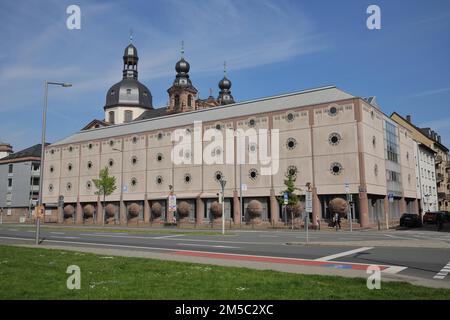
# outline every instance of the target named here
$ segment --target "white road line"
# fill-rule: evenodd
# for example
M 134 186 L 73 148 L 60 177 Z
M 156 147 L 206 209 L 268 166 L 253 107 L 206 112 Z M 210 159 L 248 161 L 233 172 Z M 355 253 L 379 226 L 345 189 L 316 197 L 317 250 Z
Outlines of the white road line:
M 26 231 L 30 233 L 35 233 L 35 231 Z
M 279 236 L 273 235 L 259 235 L 259 237 L 266 238 L 276 238 Z
M 211 245 L 195 244 L 179 243 L 176 245 L 183 246 L 191 246 L 204 247 L 221 248 L 225 248 L 236 249 L 240 247 L 237 247 L 227 246 L 215 245 Z
M 79 237 L 69 236 L 49 236 L 52 238 L 57 238 L 72 239 L 80 239 Z
M 178 235 L 170 235 L 164 236 L 154 237 L 150 237 L 153 239 L 160 239 L 171 238 L 185 236 L 185 234 L 182 234 Z
M 433 278 L 436 279 L 441 280 L 445 279 L 445 278 L 450 272 L 450 262 L 440 270 Z
M 18 229 L 7 229 L 10 231 L 18 231 Z
M 62 232 L 50 232 L 52 234 L 56 234 L 63 235 L 66 233 Z
M 396 266 L 392 266 L 387 268 L 383 270 L 382 271 L 382 272 L 391 274 L 395 274 L 408 268 L 406 267 Z
M 342 257 L 354 254 L 359 252 L 366 251 L 374 248 L 372 247 L 363 247 L 356 249 L 339 253 L 337 254 L 327 256 L 316 259 L 314 260 L 319 261 L 327 261 Z

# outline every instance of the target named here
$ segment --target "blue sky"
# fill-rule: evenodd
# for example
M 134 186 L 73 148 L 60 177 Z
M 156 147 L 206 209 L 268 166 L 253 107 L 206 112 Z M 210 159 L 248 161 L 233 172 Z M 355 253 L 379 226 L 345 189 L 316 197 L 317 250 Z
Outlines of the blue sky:
M 47 136 L 51 143 L 77 131 L 94 118 L 103 118 L 106 89 L 121 79 L 123 50 L 128 43 L 129 29 L 134 31 L 133 41 L 139 52 L 139 79 L 151 89 L 156 108 L 167 104 L 167 90 L 175 76 L 174 65 L 179 57 L 181 39 L 185 42 L 186 59 L 191 63 L 191 79 L 204 98 L 212 87 L 217 96 L 217 84 L 222 76 L 223 60 L 227 61 L 229 78 L 233 81 L 232 94 L 240 101 L 333 84 L 350 93 L 363 97 L 375 95 L 385 114 L 396 111 L 403 115 L 411 114 L 416 125 L 433 127 L 443 135 L 444 144 L 450 145 L 450 0 L 424 1 L 362 1 L 238 0 L 90 1 L 0 1 L 0 140 L 10 142 L 16 151 L 40 142 L 40 120 L 43 101 L 44 80 L 73 82 L 74 86 L 66 89 L 57 87 L 50 88 Z M 382 30 L 371 31 L 366 28 L 366 8 L 371 4 L 380 5 L 382 17 Z M 81 7 L 81 30 L 67 30 L 66 25 L 66 7 L 75 3 Z

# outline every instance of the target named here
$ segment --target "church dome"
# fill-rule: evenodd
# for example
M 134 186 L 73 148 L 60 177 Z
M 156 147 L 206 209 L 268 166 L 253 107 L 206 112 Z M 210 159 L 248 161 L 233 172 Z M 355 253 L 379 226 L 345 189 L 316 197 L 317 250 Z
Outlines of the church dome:
M 124 57 L 138 57 L 137 51 L 136 47 L 132 44 L 131 43 L 125 48 L 124 53 Z
M 219 83 L 219 88 L 222 90 L 228 90 L 230 89 L 232 84 L 230 80 L 228 78 L 224 77 Z
M 135 106 L 144 108 L 149 109 L 153 109 L 152 100 L 152 96 L 150 90 L 144 85 L 137 80 L 132 78 L 127 78 L 113 85 L 108 91 L 106 97 L 105 109 L 110 107 L 114 107 L 120 105 Z
M 190 69 L 190 64 L 183 58 L 181 58 L 176 64 L 175 69 L 177 73 L 188 73 Z

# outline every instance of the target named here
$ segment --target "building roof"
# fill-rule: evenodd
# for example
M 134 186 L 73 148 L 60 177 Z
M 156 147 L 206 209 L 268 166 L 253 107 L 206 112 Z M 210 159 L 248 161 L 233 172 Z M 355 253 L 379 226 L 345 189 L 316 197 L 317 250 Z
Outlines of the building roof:
M 81 129 L 82 131 L 91 129 L 96 126 L 94 125 L 100 125 L 98 126 L 104 127 L 109 125 L 110 124 L 102 120 L 96 119 L 95 119 L 90 122 L 84 127 Z
M 35 159 L 39 160 L 41 156 L 41 144 L 37 144 L 35 145 L 17 152 L 11 154 L 4 158 L 0 159 L 0 163 L 15 162 L 17 162 L 23 160 L 28 160 Z M 46 146 L 50 144 L 46 143 Z
M 101 139 L 117 136 L 164 129 L 175 127 L 192 125 L 194 120 L 203 122 L 221 120 L 236 117 L 248 116 L 298 107 L 327 103 L 342 100 L 351 99 L 356 97 L 341 90 L 334 86 L 327 86 L 308 90 L 247 101 L 204 109 L 174 114 L 168 114 L 161 116 L 149 113 L 152 117 L 142 120 L 79 132 L 57 142 L 52 145 L 60 145 L 92 140 Z
M 158 108 L 144 111 L 141 115 L 134 120 L 134 121 L 138 121 L 143 120 L 150 119 L 163 116 L 168 114 L 167 111 L 167 107 L 161 107 L 163 108 Z

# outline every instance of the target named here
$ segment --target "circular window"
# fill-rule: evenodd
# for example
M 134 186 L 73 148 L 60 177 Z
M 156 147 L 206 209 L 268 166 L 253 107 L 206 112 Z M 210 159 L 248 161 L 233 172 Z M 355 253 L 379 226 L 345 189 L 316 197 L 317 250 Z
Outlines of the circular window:
M 211 154 L 211 156 L 215 157 L 213 156 L 215 156 L 219 157 L 222 153 L 222 151 L 221 147 L 217 147 L 215 148 L 214 148 Z
M 88 149 L 92 149 L 93 146 L 92 143 L 89 143 L 88 145 Z
M 334 107 L 334 106 L 330 108 L 328 112 L 329 115 L 332 116 L 336 116 L 338 111 L 336 107 Z
M 373 109 L 371 112 L 371 117 L 373 120 L 375 115 Z
M 329 143 L 334 146 L 338 145 L 341 140 L 341 136 L 337 133 L 331 133 L 329 136 Z
M 189 174 L 185 174 L 184 177 L 184 182 L 187 184 L 191 183 L 192 179 L 191 175 Z
M 258 172 L 257 170 L 253 168 L 254 169 L 250 169 L 249 172 L 249 176 L 251 180 L 256 180 L 257 176 L 258 176 Z
M 185 159 L 187 160 L 191 159 L 191 152 L 190 151 L 186 151 L 184 154 Z
M 374 135 L 372 138 L 372 143 L 375 148 L 376 145 L 376 138 Z
M 50 151 L 52 155 L 55 153 L 55 150 L 53 149 Z
M 298 171 L 296 166 L 289 166 L 287 170 L 287 175 L 295 177 L 297 176 L 297 173 Z
M 115 91 L 113 90 L 111 90 L 110 94 L 111 96 L 115 95 Z
M 137 137 L 133 137 L 132 139 L 132 143 L 136 144 L 138 140 Z
M 86 189 L 90 190 L 92 186 L 91 182 L 89 180 L 86 184 Z
M 71 171 L 73 169 L 73 165 L 69 163 L 67 167 L 68 171 Z
M 91 167 L 93 166 L 91 161 L 90 160 L 87 164 L 87 168 L 89 169 L 93 168 Z
M 114 141 L 112 140 L 111 141 L 110 139 L 109 144 L 111 147 L 114 145 Z
M 157 139 L 160 140 L 162 139 L 163 135 L 162 133 L 158 133 L 157 135 Z
M 218 171 L 216 172 L 215 172 L 214 176 L 216 181 L 219 181 L 223 179 L 223 175 L 222 172 Z
M 157 161 L 159 161 L 159 162 L 163 160 L 163 155 L 160 153 L 158 153 L 157 156 Z
M 108 164 L 111 168 L 114 164 L 114 162 L 111 158 L 108 162 Z
M 131 180 L 131 186 L 134 187 L 137 185 L 137 179 L 133 177 Z
M 409 152 L 407 152 L 406 155 L 406 159 L 409 160 Z
M 379 172 L 378 167 L 378 166 L 376 163 L 374 166 L 374 175 L 377 176 L 378 176 L 378 170 Z
M 221 125 L 220 124 L 216 124 L 215 129 L 220 131 L 221 129 Z
M 131 160 L 131 163 L 134 165 L 136 165 L 138 160 L 137 161 L 137 157 L 135 156 L 133 156 Z
M 67 183 L 66 187 L 67 191 L 70 191 L 72 188 L 72 184 L 71 183 Z
M 71 145 L 68 150 L 70 151 L 68 152 L 72 152 L 73 151 L 73 147 Z
M 51 165 L 49 169 L 52 174 L 54 171 L 54 167 L 52 166 Z
M 292 113 L 288 113 L 286 117 L 286 118 L 288 122 L 292 122 L 294 119 L 294 114 Z
M 52 192 L 54 188 L 53 185 L 54 184 L 49 184 L 48 189 L 51 193 Z
M 248 124 L 250 127 L 254 127 L 256 123 L 255 119 L 250 119 L 248 123 Z
M 257 151 L 257 144 L 255 143 L 250 143 L 249 146 L 249 151 L 253 153 Z
M 161 176 L 157 176 L 156 178 L 156 182 L 159 186 L 160 185 L 163 183 L 163 177 Z
M 338 175 L 342 173 L 343 168 L 341 164 L 339 163 L 332 163 L 330 167 L 330 170 L 333 175 Z
M 295 139 L 293 138 L 288 138 L 286 143 L 286 147 L 290 150 L 292 150 L 296 147 L 297 143 Z

